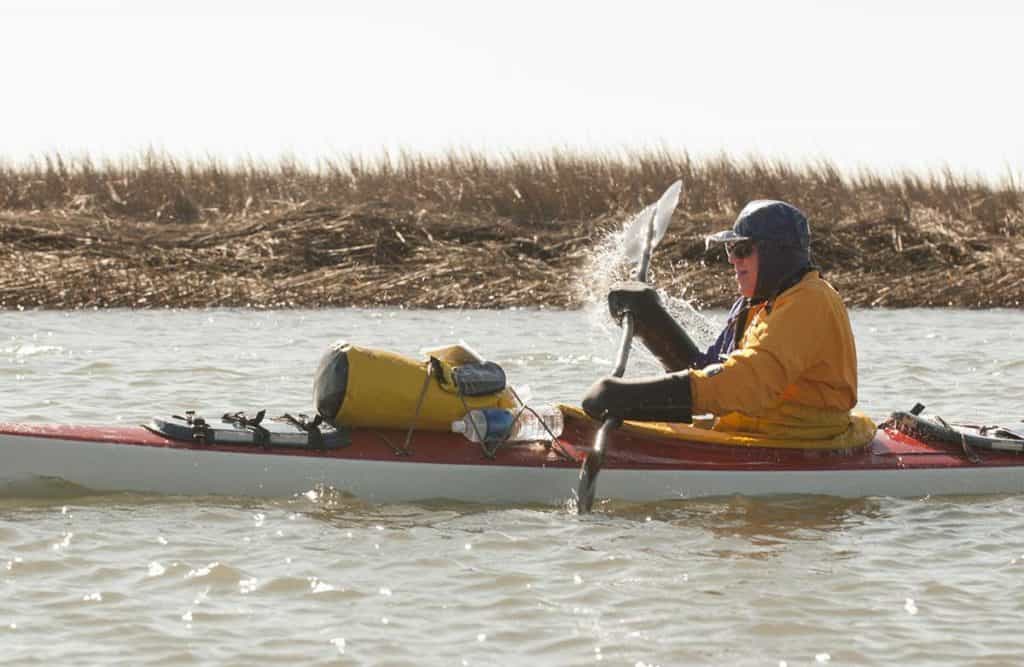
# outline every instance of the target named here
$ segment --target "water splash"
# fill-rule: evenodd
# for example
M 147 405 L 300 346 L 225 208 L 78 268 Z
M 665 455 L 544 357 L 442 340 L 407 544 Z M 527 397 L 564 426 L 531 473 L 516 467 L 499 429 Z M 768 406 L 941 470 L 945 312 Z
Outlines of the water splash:
M 635 267 L 630 259 L 628 241 L 632 218 L 621 228 L 610 232 L 596 245 L 587 258 L 577 283 L 576 289 L 584 308 L 590 328 L 595 331 L 600 331 L 610 341 L 618 341 L 619 328 L 612 320 L 607 310 L 606 302 L 607 294 L 614 285 L 635 278 Z M 698 346 L 705 348 L 714 342 L 722 326 L 708 319 L 685 297 L 685 293 L 670 295 L 659 289 L 659 294 L 668 311 L 690 335 Z M 645 365 L 660 368 L 653 356 L 644 350 L 641 356 Z M 649 273 L 649 283 L 657 287 L 657 273 L 652 269 Z
M 632 278 L 636 268 L 627 262 L 627 246 L 626 241 L 631 220 L 621 228 L 606 234 L 605 238 L 598 242 L 587 257 L 577 285 L 577 290 L 582 302 L 591 310 L 590 306 L 597 304 L 604 304 L 605 297 L 612 285 Z
M 675 318 L 691 337 L 698 347 L 707 348 L 714 342 L 723 327 L 724 323 L 714 321 L 704 314 L 685 298 L 685 291 L 677 296 L 669 295 L 660 291 L 660 294 L 668 312 Z

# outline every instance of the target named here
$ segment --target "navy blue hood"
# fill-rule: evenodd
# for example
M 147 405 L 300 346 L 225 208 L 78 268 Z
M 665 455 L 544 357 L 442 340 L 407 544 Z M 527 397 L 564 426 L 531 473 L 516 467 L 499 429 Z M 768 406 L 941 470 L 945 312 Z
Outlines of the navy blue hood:
M 809 224 L 804 214 L 797 208 L 785 202 L 774 200 L 756 200 L 747 204 L 740 213 L 731 230 L 726 230 L 707 237 L 706 243 L 751 240 L 757 242 L 758 254 L 758 278 L 753 299 L 762 300 L 774 298 L 779 292 L 791 286 L 811 268 Z

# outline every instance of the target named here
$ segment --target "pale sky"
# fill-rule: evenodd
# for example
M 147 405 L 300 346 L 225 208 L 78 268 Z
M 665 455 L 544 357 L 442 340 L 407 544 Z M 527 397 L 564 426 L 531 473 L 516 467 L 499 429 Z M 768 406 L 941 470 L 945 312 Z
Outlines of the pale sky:
M 187 0 L 0 0 L 1 160 L 17 162 L 57 151 L 99 159 L 134 154 L 150 146 L 182 158 L 273 159 L 287 153 L 306 160 L 404 149 L 430 153 L 463 148 L 499 153 L 557 148 L 612 151 L 661 147 L 701 155 L 725 153 L 800 161 L 826 158 L 847 169 L 951 169 L 996 180 L 1024 174 L 1024 47 L 1024 3 L 988 0 L 673 2 L 619 0 L 615 2 L 378 0 L 372 2 Z

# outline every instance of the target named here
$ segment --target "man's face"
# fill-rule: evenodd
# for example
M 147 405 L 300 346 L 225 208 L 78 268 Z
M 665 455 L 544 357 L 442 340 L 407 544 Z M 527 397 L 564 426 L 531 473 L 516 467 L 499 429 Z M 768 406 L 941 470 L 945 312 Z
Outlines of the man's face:
M 757 283 L 758 271 L 758 250 L 756 244 L 751 241 L 740 241 L 733 244 L 725 244 L 729 261 L 733 265 L 739 291 L 742 296 L 749 298 L 754 295 Z

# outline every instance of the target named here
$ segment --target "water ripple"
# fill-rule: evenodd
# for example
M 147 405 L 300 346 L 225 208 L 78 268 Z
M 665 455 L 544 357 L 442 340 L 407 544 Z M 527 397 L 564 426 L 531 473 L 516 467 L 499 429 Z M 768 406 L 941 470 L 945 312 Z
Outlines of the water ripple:
M 727 498 L 645 504 L 603 501 L 594 515 L 578 517 L 567 508 L 474 506 L 451 503 L 373 505 L 326 488 L 277 502 L 246 498 L 182 498 L 94 493 L 50 479 L 0 488 L 0 640 L 10 664 L 510 664 L 524 659 L 541 664 L 858 664 L 1016 664 L 1024 639 L 1005 629 L 1021 612 L 1019 580 L 1024 572 L 1024 501 L 1020 496 L 845 500 L 821 497 Z M 18 387 L 0 397 L 4 420 L 132 422 L 191 406 L 218 408 L 225 403 L 294 411 L 309 410 L 309 375 L 326 343 L 348 332 L 362 332 L 379 346 L 415 354 L 424 336 L 465 338 L 489 358 L 511 359 L 510 375 L 542 399 L 574 401 L 613 354 L 614 332 L 591 328 L 587 314 L 538 311 L 411 313 L 376 309 L 255 313 L 245 311 L 52 313 L 5 315 L 7 339 L 0 374 Z M 861 367 L 861 405 L 875 416 L 918 399 L 946 418 L 1019 419 L 1024 370 L 1020 312 L 855 311 Z M 16 355 L 14 350 L 29 343 L 48 348 Z

